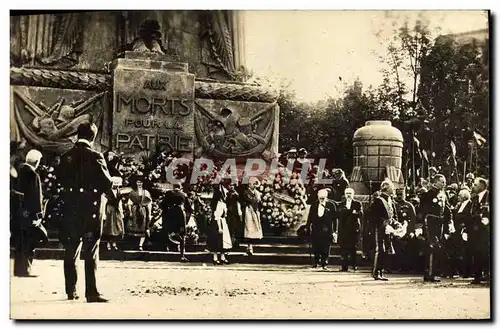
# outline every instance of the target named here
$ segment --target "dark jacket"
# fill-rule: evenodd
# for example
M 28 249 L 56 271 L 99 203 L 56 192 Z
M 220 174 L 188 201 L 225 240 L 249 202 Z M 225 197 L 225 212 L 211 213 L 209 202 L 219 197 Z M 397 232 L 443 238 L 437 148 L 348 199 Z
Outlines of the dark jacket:
M 343 244 L 343 242 L 350 243 L 356 243 L 359 237 L 360 232 L 361 228 L 361 221 L 363 217 L 363 208 L 361 202 L 352 199 L 350 209 L 347 209 L 346 202 L 346 199 L 340 203 L 338 208 L 339 212 L 338 231 L 339 244 Z
M 491 221 L 490 214 L 490 206 L 489 193 L 487 190 L 480 202 L 478 197 L 480 196 L 476 195 L 470 200 L 472 201 L 470 222 L 467 226 L 467 230 L 469 237 L 469 241 L 474 247 L 485 251 L 489 249 L 490 231 L 490 224 L 483 224 L 481 219 L 486 218 Z
M 326 205 L 324 213 L 322 217 L 318 217 L 318 210 L 320 203 L 316 202 L 311 205 L 306 226 L 311 234 L 313 243 L 320 242 L 327 242 L 331 244 L 332 233 L 337 231 L 337 210 L 335 204 L 332 202 L 326 201 Z
M 420 206 L 419 213 L 417 217 L 417 228 L 423 228 L 425 238 L 431 243 L 435 242 L 442 239 L 444 234 L 447 233 L 448 225 L 453 223 L 453 215 L 449 205 L 446 200 L 444 205 L 440 205 L 439 195 L 440 191 L 435 188 L 432 188 L 422 196 Z
M 412 232 L 415 230 L 416 218 L 416 211 L 414 205 L 408 201 L 404 200 L 400 200 L 402 201 L 396 201 L 396 206 L 398 221 L 402 224 L 406 221 L 408 222 L 407 233 Z
M 94 238 L 100 237 L 102 232 L 102 224 L 101 217 L 99 213 L 100 207 L 101 195 L 108 192 L 112 187 L 112 181 L 105 161 L 103 155 L 99 152 L 92 150 L 90 146 L 82 142 L 77 142 L 73 148 L 62 156 L 58 176 L 64 191 L 63 198 L 64 202 L 63 211 L 63 219 L 61 225 L 61 233 L 63 238 L 72 238 L 77 239 L 90 232 Z
M 161 205 L 162 213 L 162 219 L 163 227 L 169 232 L 179 232 L 185 230 L 186 225 L 188 220 L 188 214 L 192 213 L 191 205 L 189 201 L 188 197 L 183 191 L 174 189 L 174 190 L 167 191 Z
M 17 190 L 20 194 L 20 200 L 19 222 L 20 228 L 26 228 L 31 226 L 32 221 L 35 221 L 43 215 L 43 203 L 42 188 L 40 178 L 38 174 L 32 167 L 26 164 L 22 164 L 19 170 Z
M 389 208 L 388 198 L 385 194 L 382 195 L 374 198 L 372 203 L 370 207 L 370 222 L 372 226 L 372 229 L 376 229 L 384 231 L 386 226 L 391 224 L 397 220 L 397 210 L 395 206 L 395 201 L 392 202 L 392 208 L 393 209 Z

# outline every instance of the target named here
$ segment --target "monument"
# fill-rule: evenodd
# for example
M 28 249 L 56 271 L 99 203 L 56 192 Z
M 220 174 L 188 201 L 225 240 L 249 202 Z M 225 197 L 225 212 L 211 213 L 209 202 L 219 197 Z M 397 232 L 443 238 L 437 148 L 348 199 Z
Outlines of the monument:
M 47 154 L 59 155 L 72 147 L 77 125 L 91 120 L 100 127 L 96 147 L 102 151 L 113 150 L 138 158 L 144 154 L 156 150 L 172 150 L 190 157 L 236 158 L 261 157 L 269 161 L 277 155 L 279 109 L 276 102 L 276 94 L 259 86 L 245 83 L 244 54 L 244 28 L 242 13 L 235 11 L 115 11 L 64 13 L 22 16 L 11 16 L 11 141 L 26 140 L 31 146 L 40 148 Z

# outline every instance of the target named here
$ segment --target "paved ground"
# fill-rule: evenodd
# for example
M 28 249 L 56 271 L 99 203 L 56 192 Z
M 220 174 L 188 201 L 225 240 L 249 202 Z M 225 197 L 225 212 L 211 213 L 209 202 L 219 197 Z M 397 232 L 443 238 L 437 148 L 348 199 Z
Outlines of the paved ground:
M 356 273 L 338 273 L 334 267 L 329 272 L 309 269 L 303 266 L 245 265 L 231 265 L 222 267 L 200 264 L 193 264 L 101 261 L 99 265 L 98 284 L 103 295 L 111 299 L 110 304 L 87 304 L 81 299 L 77 301 L 65 301 L 62 261 L 44 260 L 35 260 L 34 271 L 40 276 L 36 278 L 11 278 L 11 318 L 18 319 L 187 319 L 291 319 L 485 319 L 490 317 L 490 288 L 470 286 L 466 280 L 447 280 L 440 284 L 423 284 L 421 277 L 404 275 L 390 275 L 390 282 L 379 282 L 371 279 L 367 271 Z M 79 268 L 80 280 L 78 285 L 80 295 L 84 295 L 83 262 Z

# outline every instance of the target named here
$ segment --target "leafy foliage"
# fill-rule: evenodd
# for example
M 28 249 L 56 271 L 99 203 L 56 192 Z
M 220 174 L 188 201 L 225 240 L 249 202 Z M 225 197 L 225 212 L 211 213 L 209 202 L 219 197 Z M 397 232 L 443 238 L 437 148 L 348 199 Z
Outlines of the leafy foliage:
M 452 36 L 441 36 L 433 39 L 425 21 L 417 21 L 412 27 L 406 22 L 401 26 L 395 26 L 387 44 L 387 51 L 380 59 L 386 66 L 383 70 L 383 79 L 378 87 L 365 88 L 359 80 L 347 86 L 341 98 L 329 98 L 320 102 L 307 104 L 298 102 L 293 91 L 283 82 L 273 88 L 280 91 L 278 102 L 280 109 L 280 151 L 285 152 L 292 147 L 305 147 L 314 158 L 324 157 L 328 158 L 328 167 L 341 167 L 348 173 L 352 170 L 352 139 L 354 132 L 369 120 L 391 120 L 393 125 L 401 130 L 405 138 L 405 149 L 403 165 L 411 160 L 412 132 L 416 132 L 421 144 L 421 148 L 427 152 L 429 161 L 435 166 L 441 166 L 446 174 L 453 173 L 450 143 L 452 139 L 456 145 L 459 171 L 462 176 L 463 161 L 470 161 L 470 149 L 468 144 L 472 139 L 472 132 L 476 131 L 486 137 L 489 131 L 489 62 L 488 43 L 480 44 L 474 42 L 458 44 Z M 478 167 L 472 170 L 484 175 L 488 175 L 489 149 L 485 147 L 477 149 Z M 422 113 L 429 124 L 415 129 L 404 123 Z M 416 166 L 420 168 L 421 158 L 416 149 Z

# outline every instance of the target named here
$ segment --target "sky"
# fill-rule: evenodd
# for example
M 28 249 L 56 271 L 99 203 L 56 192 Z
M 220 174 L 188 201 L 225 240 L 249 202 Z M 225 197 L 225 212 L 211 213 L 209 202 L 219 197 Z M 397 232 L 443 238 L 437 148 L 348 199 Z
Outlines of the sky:
M 366 88 L 370 85 L 377 86 L 383 81 L 380 70 L 384 67 L 377 56 L 384 54 L 386 47 L 383 43 L 384 37 L 390 37 L 393 29 L 391 25 L 394 21 L 399 27 L 407 18 L 410 24 L 418 19 L 423 19 L 429 23 L 429 27 L 434 35 L 465 32 L 473 30 L 488 28 L 488 19 L 486 11 L 326 11 L 288 11 L 244 11 L 246 67 L 256 76 L 266 77 L 273 81 L 288 81 L 300 101 L 313 102 L 326 99 L 328 96 L 337 97 L 341 95 L 346 85 L 359 78 Z M 382 32 L 382 38 L 374 36 L 377 31 Z

